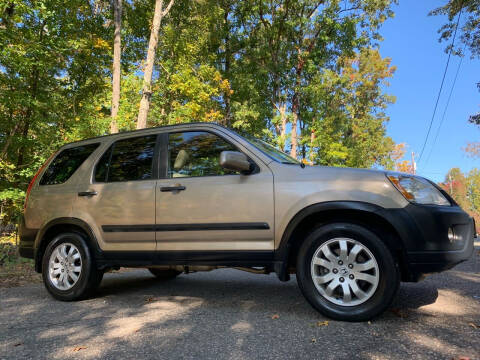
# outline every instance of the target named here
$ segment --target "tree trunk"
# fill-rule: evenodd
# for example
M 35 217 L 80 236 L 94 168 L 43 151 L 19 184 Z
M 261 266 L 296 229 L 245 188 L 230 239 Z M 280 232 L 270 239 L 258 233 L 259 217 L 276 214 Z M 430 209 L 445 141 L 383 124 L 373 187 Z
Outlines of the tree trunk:
M 31 111 L 28 111 L 22 132 L 23 139 L 27 139 L 30 125 L 29 120 L 31 116 Z M 22 166 L 24 162 L 24 158 L 25 146 L 23 145 L 18 149 L 17 166 L 18 167 Z
M 311 130 L 310 145 L 310 150 L 309 148 L 310 154 L 309 159 L 313 166 L 314 160 L 314 147 L 315 135 L 315 131 L 313 130 Z
M 112 97 L 111 114 L 110 133 L 118 133 L 117 116 L 119 108 L 121 81 L 121 38 L 122 16 L 122 0 L 113 0 L 114 20 L 115 27 L 114 34 L 114 54 L 113 59 L 112 82 Z
M 284 151 L 285 147 L 286 133 L 287 120 L 286 111 L 286 103 L 283 103 L 283 104 L 279 106 L 280 112 L 281 123 L 280 136 L 282 140 L 281 146 L 281 150 Z
M 173 4 L 174 0 L 170 0 L 170 2 L 165 10 L 163 10 L 163 0 L 156 0 L 155 4 L 155 8 L 149 43 L 146 62 L 144 71 L 144 75 L 142 95 L 137 122 L 137 129 L 142 129 L 146 127 L 152 92 L 151 85 L 156 49 L 158 44 L 158 37 L 162 18 L 167 15 L 170 9 Z
M 226 79 L 230 79 L 231 52 L 230 45 L 230 29 L 228 17 L 230 13 L 230 7 L 228 4 L 228 9 L 225 9 L 224 20 L 226 28 L 225 43 L 225 66 L 224 71 Z M 231 125 L 231 95 L 229 89 L 225 95 L 225 125 L 230 128 Z
M 0 159 L 4 159 L 7 157 L 7 153 L 10 145 L 13 138 L 18 132 L 20 126 L 20 122 L 18 120 L 7 138 L 0 155 Z M 10 112 L 10 119 L 13 119 L 13 108 Z
M 298 157 L 297 156 L 297 126 L 298 116 L 296 108 L 298 108 L 296 106 L 292 106 L 292 116 L 291 137 L 291 147 L 290 156 L 294 158 Z

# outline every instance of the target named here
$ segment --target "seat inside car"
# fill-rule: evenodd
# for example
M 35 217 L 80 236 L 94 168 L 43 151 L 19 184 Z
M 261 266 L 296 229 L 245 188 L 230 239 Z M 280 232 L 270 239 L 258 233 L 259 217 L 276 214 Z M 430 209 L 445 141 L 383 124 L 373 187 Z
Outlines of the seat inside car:
M 188 162 L 190 157 L 187 151 L 183 149 L 181 149 L 178 153 L 175 160 L 173 167 L 174 173 L 173 171 L 172 177 L 185 177 L 190 176 L 187 174 L 183 174 L 179 172 L 183 169 L 186 170 L 188 166 L 186 166 Z

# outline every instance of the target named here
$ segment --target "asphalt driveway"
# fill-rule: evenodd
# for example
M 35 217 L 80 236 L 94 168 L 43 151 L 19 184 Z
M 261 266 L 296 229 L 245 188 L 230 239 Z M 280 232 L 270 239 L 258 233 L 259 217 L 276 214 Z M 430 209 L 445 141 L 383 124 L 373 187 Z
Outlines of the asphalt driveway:
M 279 282 L 275 275 L 256 275 L 228 269 L 183 275 L 172 281 L 160 283 L 144 270 L 106 274 L 97 298 L 73 303 L 64 303 L 53 300 L 40 283 L 12 288 L 0 289 L 0 359 L 44 358 L 65 359 L 71 358 L 144 359 L 274 359 L 292 358 L 343 359 L 480 359 L 480 247 L 476 246 L 472 259 L 443 274 L 436 274 L 417 284 L 402 284 L 392 309 L 370 323 L 349 323 L 330 321 L 314 311 L 304 299 L 297 286 L 295 277 L 288 283 Z

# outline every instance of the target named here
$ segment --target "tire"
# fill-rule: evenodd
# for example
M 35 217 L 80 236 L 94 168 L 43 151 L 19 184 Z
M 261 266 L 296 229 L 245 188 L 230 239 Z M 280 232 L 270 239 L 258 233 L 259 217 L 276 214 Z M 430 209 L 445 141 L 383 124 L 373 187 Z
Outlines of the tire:
M 79 233 L 71 232 L 57 235 L 47 246 L 42 259 L 42 275 L 45 287 L 52 296 L 57 299 L 63 301 L 73 301 L 87 298 L 93 294 L 98 287 L 103 277 L 104 271 L 97 269 L 94 259 L 88 246 L 83 236 Z M 61 254 L 64 248 L 68 256 L 65 257 Z M 63 282 L 59 272 L 64 274 Z M 76 275 L 77 279 L 73 280 Z
M 307 301 L 317 310 L 324 315 L 335 320 L 350 321 L 366 321 L 384 312 L 392 302 L 399 286 L 400 276 L 398 267 L 390 251 L 375 233 L 359 225 L 348 223 L 333 223 L 316 228 L 308 235 L 299 250 L 297 258 L 297 280 L 300 288 Z M 341 252 L 340 245 L 348 250 Z
M 148 269 L 152 275 L 154 275 L 157 279 L 162 280 L 164 281 L 173 279 L 182 273 L 182 272 L 172 269 L 168 269 L 148 268 Z

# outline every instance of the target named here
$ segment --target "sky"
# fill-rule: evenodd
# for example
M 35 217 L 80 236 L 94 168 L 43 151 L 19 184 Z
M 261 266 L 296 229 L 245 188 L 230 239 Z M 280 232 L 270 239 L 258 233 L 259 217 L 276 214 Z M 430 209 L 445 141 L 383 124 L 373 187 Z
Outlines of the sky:
M 438 29 L 448 21 L 444 16 L 428 16 L 429 11 L 446 3 L 446 0 L 400 0 L 400 4 L 394 7 L 395 17 L 386 21 L 380 31 L 385 40 L 379 45 L 382 56 L 392 58 L 392 64 L 398 68 L 386 91 L 396 97 L 396 103 L 388 107 L 387 112 L 391 119 L 387 126 L 387 133 L 397 143 L 406 143 L 408 155 L 404 158 L 410 160 L 410 152 L 421 153 L 434 108 L 448 56 L 444 50 L 448 43 L 438 43 Z M 421 162 L 417 164 L 417 174 L 427 177 L 437 182 L 444 181 L 446 172 L 453 167 L 458 167 L 466 173 L 474 167 L 480 168 L 480 160 L 469 158 L 462 149 L 469 142 L 480 141 L 480 128 L 468 122 L 468 116 L 480 112 L 480 93 L 475 85 L 480 81 L 480 60 L 471 60 L 469 51 L 463 60 L 447 111 L 436 142 L 433 146 L 435 136 L 443 114 L 460 59 L 452 55 L 431 132 Z

